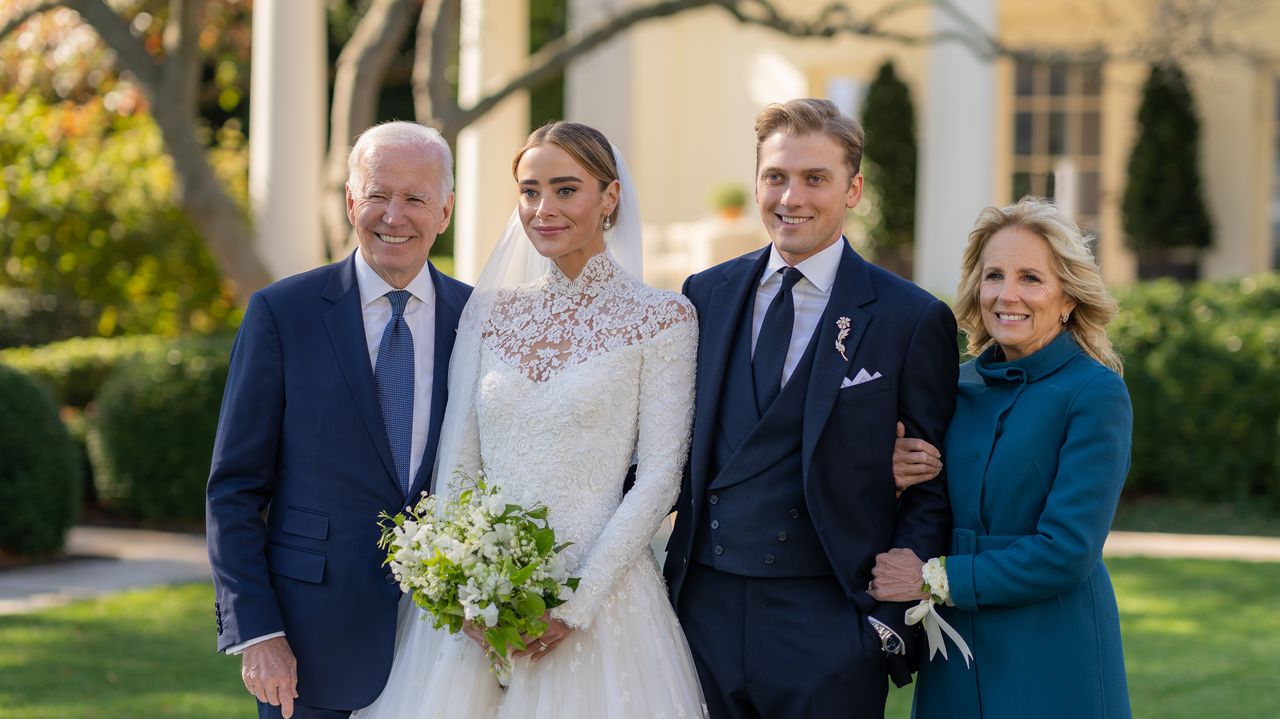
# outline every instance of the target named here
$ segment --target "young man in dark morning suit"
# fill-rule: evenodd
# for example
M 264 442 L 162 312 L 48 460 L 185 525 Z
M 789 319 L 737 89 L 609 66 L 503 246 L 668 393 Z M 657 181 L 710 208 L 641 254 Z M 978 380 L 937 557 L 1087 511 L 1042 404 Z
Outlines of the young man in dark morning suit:
M 804 99 L 769 106 L 757 118 L 756 198 L 771 245 L 688 278 L 683 290 L 697 308 L 700 326 L 695 415 L 691 455 L 664 570 L 673 602 L 690 643 L 712 719 L 854 717 L 883 717 L 888 677 L 907 683 L 920 628 L 905 626 L 905 604 L 878 603 L 866 593 L 876 555 L 893 547 L 914 548 L 919 556 L 938 556 L 949 547 L 950 519 L 945 480 L 919 484 L 896 497 L 891 461 L 899 419 L 909 434 L 940 445 L 954 407 L 957 376 L 956 324 L 949 307 L 914 285 L 862 259 L 843 238 L 844 213 L 861 199 L 862 129 L 828 101 Z

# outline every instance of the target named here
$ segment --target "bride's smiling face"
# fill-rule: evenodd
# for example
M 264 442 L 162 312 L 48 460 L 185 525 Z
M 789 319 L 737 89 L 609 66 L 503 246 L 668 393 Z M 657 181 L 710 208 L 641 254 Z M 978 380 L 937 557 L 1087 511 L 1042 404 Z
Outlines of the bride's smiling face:
M 604 250 L 603 223 L 617 205 L 620 184 L 615 180 L 601 188 L 601 181 L 593 176 L 564 150 L 554 144 L 544 144 L 529 149 L 522 155 L 516 168 L 521 222 L 536 251 L 555 262 L 566 277 L 576 277 L 589 258 Z

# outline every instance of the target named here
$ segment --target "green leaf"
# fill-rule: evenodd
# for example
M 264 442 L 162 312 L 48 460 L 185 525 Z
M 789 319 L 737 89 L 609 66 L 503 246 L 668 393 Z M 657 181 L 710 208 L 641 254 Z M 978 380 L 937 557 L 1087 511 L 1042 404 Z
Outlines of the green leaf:
M 507 575 L 513 585 L 521 585 L 529 579 L 536 568 L 536 564 L 532 564 L 511 572 Z
M 554 546 L 555 542 L 554 530 L 546 528 L 537 531 L 534 535 L 536 546 L 539 553 L 544 555 L 550 552 Z
M 517 609 L 523 616 L 534 618 L 541 617 L 547 610 L 546 604 L 541 596 L 533 592 L 527 591 L 521 592 L 515 603 Z

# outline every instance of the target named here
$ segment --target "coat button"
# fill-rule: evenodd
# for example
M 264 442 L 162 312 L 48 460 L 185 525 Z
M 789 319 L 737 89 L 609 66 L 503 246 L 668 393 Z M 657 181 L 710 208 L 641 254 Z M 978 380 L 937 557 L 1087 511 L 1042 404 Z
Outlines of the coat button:
M 722 555 L 725 549 L 720 545 L 715 545 L 713 550 L 715 555 Z
M 790 516 L 794 519 L 799 518 L 800 514 L 798 509 L 794 508 L 790 510 Z
M 711 529 L 718 529 L 718 528 L 720 524 L 718 520 L 712 520 L 710 524 Z
M 777 535 L 777 539 L 779 542 L 783 542 L 787 541 L 787 536 L 786 532 L 779 532 Z
M 766 565 L 770 565 L 774 563 L 774 556 L 770 554 L 766 554 L 764 557 L 764 562 Z
M 384 580 L 387 585 L 393 586 L 397 584 L 397 581 L 393 573 L 389 573 L 385 575 Z
M 718 495 L 713 494 L 708 497 L 709 503 L 713 505 L 718 504 L 719 500 Z

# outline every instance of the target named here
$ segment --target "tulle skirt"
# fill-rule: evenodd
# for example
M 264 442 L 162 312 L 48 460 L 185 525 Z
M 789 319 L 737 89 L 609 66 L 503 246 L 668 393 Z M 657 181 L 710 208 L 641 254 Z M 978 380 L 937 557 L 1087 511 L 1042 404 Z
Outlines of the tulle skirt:
M 393 667 L 384 691 L 374 704 L 353 714 L 353 719 L 668 719 L 707 716 L 689 648 L 672 610 L 652 556 L 647 555 L 625 572 L 589 627 L 575 631 L 539 662 L 516 658 L 507 689 L 501 688 L 480 648 L 468 638 L 434 629 L 421 610 L 407 601 L 402 602 Z

